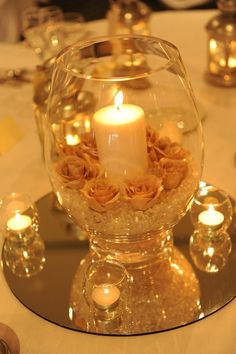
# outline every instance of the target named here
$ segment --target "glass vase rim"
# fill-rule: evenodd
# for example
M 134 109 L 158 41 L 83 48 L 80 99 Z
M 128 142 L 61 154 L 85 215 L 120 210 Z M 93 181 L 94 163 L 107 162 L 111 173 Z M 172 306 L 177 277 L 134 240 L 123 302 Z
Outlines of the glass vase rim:
M 120 39 L 130 38 L 144 40 L 152 40 L 158 43 L 164 44 L 174 50 L 182 64 L 181 56 L 179 51 L 177 47 L 171 42 L 164 39 L 158 37 L 145 35 L 126 34 L 117 34 L 119 35 L 107 36 L 109 35 L 102 36 L 98 36 L 91 38 L 77 41 L 71 45 L 66 47 L 59 52 L 55 58 L 54 67 L 57 65 L 61 70 L 75 77 L 86 80 L 97 81 L 124 81 L 133 80 L 141 78 L 148 77 L 157 72 L 170 69 L 173 64 L 175 64 L 174 56 L 171 58 L 167 55 L 163 48 L 161 48 L 163 53 L 165 54 L 166 63 L 153 70 L 153 68 L 150 68 L 143 73 L 136 74 L 131 76 L 123 75 L 113 75 L 112 77 L 100 76 L 93 77 L 91 74 L 88 75 L 84 73 L 78 73 L 70 69 L 66 68 L 64 61 L 65 55 L 69 52 L 73 53 L 73 49 L 77 49 L 80 50 L 90 46 L 96 43 L 99 43 L 111 41 L 113 39 Z

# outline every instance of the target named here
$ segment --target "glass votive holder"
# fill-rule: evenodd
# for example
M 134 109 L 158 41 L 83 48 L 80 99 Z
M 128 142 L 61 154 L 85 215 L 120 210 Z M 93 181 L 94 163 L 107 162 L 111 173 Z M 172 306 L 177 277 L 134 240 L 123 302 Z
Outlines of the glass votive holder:
M 21 193 L 14 192 L 2 199 L 1 203 L 0 212 L 1 226 L 5 239 L 12 243 L 16 246 L 20 244 L 26 244 L 31 242 L 38 230 L 38 213 L 37 209 L 35 205 L 29 196 Z
M 227 230 L 232 220 L 233 211 L 231 202 L 226 192 L 211 185 L 206 185 L 198 190 L 190 210 L 190 214 L 194 227 L 194 232 L 190 239 L 190 254 L 197 268 L 204 271 L 212 273 L 213 272 L 217 272 L 226 265 L 232 246 L 230 237 L 226 230 Z
M 43 270 L 46 258 L 45 257 L 45 245 L 43 240 L 39 234 L 35 232 L 34 237 L 30 242 L 26 243 L 21 243 L 16 246 L 15 242 L 12 242 L 11 239 L 6 239 L 3 249 L 3 255 L 6 265 L 11 269 L 12 273 L 19 277 L 25 277 L 29 278 L 37 274 L 42 270 Z
M 91 320 L 90 327 L 94 327 L 95 330 L 111 333 L 115 329 L 121 325 L 122 315 L 126 308 L 129 286 L 128 287 L 129 277 L 128 273 L 123 265 L 114 260 L 101 259 L 93 261 L 91 265 L 88 269 L 84 287 L 84 295 L 90 310 L 91 316 Z
M 236 34 L 236 2 L 233 0 L 218 0 L 217 5 L 220 10 L 218 14 L 209 20 L 206 26 L 208 37 L 208 69 L 206 74 L 206 78 L 210 83 L 227 87 L 231 87 L 236 85 L 236 65 L 235 56 Z

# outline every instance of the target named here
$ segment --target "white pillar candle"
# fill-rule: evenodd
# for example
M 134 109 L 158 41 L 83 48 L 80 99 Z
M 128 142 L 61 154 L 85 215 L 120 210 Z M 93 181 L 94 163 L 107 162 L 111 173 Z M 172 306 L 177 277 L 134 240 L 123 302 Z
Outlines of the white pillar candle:
M 91 294 L 92 299 L 96 306 L 104 310 L 109 308 L 115 305 L 118 301 L 120 297 L 120 291 L 118 287 L 114 285 L 106 284 L 101 284 L 103 285 L 96 286 L 92 291 L 92 296 Z
M 32 222 L 31 218 L 27 215 L 17 213 L 7 221 L 7 225 L 8 229 L 9 229 L 16 232 L 21 232 L 25 230 L 30 226 Z
M 147 154 L 146 131 L 144 113 L 143 109 L 137 105 L 123 104 L 123 96 L 122 91 L 119 91 L 115 97 L 115 106 L 107 106 L 97 111 L 93 118 L 93 125 L 97 146 L 99 159 L 106 172 L 108 177 L 118 179 L 126 177 L 132 177 L 144 172 L 147 167 Z
M 219 226 L 223 223 L 224 219 L 224 215 L 220 212 L 214 209 L 214 208 L 215 207 L 210 205 L 208 209 L 202 212 L 198 215 L 198 219 L 201 224 L 211 227 L 215 227 Z

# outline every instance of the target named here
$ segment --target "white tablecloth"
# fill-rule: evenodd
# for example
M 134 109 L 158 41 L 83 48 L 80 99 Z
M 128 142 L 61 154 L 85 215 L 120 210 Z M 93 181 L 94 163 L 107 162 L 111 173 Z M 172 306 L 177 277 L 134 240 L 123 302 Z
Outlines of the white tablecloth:
M 231 354 L 236 353 L 236 300 L 232 301 L 229 305 L 207 318 L 195 323 L 179 329 L 151 335 L 132 337 L 118 337 L 100 336 L 85 334 L 68 330 L 52 324 L 42 319 L 24 307 L 14 296 L 9 289 L 1 271 L 0 276 L 1 299 L 0 304 L 0 322 L 7 324 L 15 330 L 20 340 L 22 354 L 60 354 L 64 353 L 103 354 L 109 353 L 118 354 L 187 354 Z M 153 15 L 151 24 L 152 34 L 170 41 L 178 47 L 190 77 L 196 98 L 206 113 L 206 117 L 203 122 L 203 127 L 205 139 L 205 161 L 203 175 L 204 179 L 224 189 L 236 199 L 236 168 L 234 163 L 236 120 L 236 89 L 225 89 L 208 85 L 203 78 L 206 67 L 206 46 L 207 36 L 204 28 L 206 23 L 216 12 L 211 10 L 203 11 L 169 12 L 157 13 Z M 22 129 L 24 136 L 15 146 L 0 158 L 0 197 L 15 191 L 27 192 L 35 200 L 41 197 L 51 189 L 41 156 L 41 152 L 32 110 L 32 89 L 30 85 L 21 86 L 20 89 L 0 85 L 0 120 L 7 116 L 12 117 Z M 32 66 L 36 64 L 37 60 L 32 52 L 17 45 L 11 46 L 1 44 L 0 49 L 0 67 Z M 92 30 L 98 35 L 107 33 L 107 25 L 105 21 L 97 21 L 89 24 Z

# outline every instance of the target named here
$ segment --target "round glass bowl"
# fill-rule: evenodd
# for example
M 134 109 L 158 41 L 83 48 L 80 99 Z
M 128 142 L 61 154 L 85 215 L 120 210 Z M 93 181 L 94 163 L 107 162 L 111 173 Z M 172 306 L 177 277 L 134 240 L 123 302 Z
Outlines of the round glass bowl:
M 76 223 L 89 234 L 90 251 L 79 267 L 73 284 L 71 314 L 76 313 L 76 322 L 81 328 L 94 326 L 93 331 L 104 333 L 135 333 L 153 330 L 162 325 L 156 322 L 157 314 L 165 313 L 170 306 L 163 300 L 167 296 L 161 290 L 167 278 L 167 294 L 178 282 L 175 275 L 184 287 L 181 305 L 186 303 L 187 297 L 193 305 L 192 310 L 198 302 L 192 296 L 192 289 L 198 286 L 191 283 L 188 271 L 181 271 L 180 277 L 175 273 L 175 269 L 181 269 L 182 254 L 177 257 L 179 263 L 173 267 L 173 227 L 186 212 L 198 187 L 202 169 L 202 131 L 191 86 L 177 48 L 172 44 L 161 39 L 144 36 L 122 35 L 79 42 L 61 52 L 55 61 L 47 107 L 47 127 L 45 131 L 45 160 L 52 185 L 60 203 Z M 82 295 L 88 275 L 99 259 L 108 259 L 124 267 L 133 281 L 128 284 L 132 296 L 125 295 L 125 306 L 121 316 L 114 316 L 118 322 L 105 326 L 104 321 L 98 323 L 97 319 L 104 315 L 106 321 L 111 321 L 105 316 L 113 314 L 113 303 L 110 311 L 106 312 L 94 303 L 94 296 L 106 290 L 109 294 L 115 288 L 107 281 L 94 287 L 89 305 Z M 186 310 L 178 308 L 168 315 L 167 321 Z M 89 99 L 87 104 L 79 105 L 78 100 L 84 92 Z M 118 309 L 122 302 L 114 300 L 114 308 Z M 188 315 L 192 318 L 194 310 Z M 123 288 L 118 290 L 123 294 Z
M 199 182 L 202 166 L 202 136 L 201 127 L 192 90 L 178 50 L 175 46 L 161 39 L 143 36 L 117 36 L 80 42 L 62 51 L 55 62 L 47 113 L 48 118 L 45 142 L 45 150 L 46 162 L 51 182 L 60 202 L 77 223 L 90 234 L 90 239 L 93 249 L 104 256 L 109 255 L 124 263 L 138 262 L 165 252 L 168 258 L 171 245 L 171 229 L 185 213 Z M 80 92 L 88 92 L 94 99 L 92 104 L 84 105 L 83 109 L 77 104 L 67 119 L 60 111 L 69 100 L 75 102 Z M 186 126 L 192 129 L 185 135 Z

